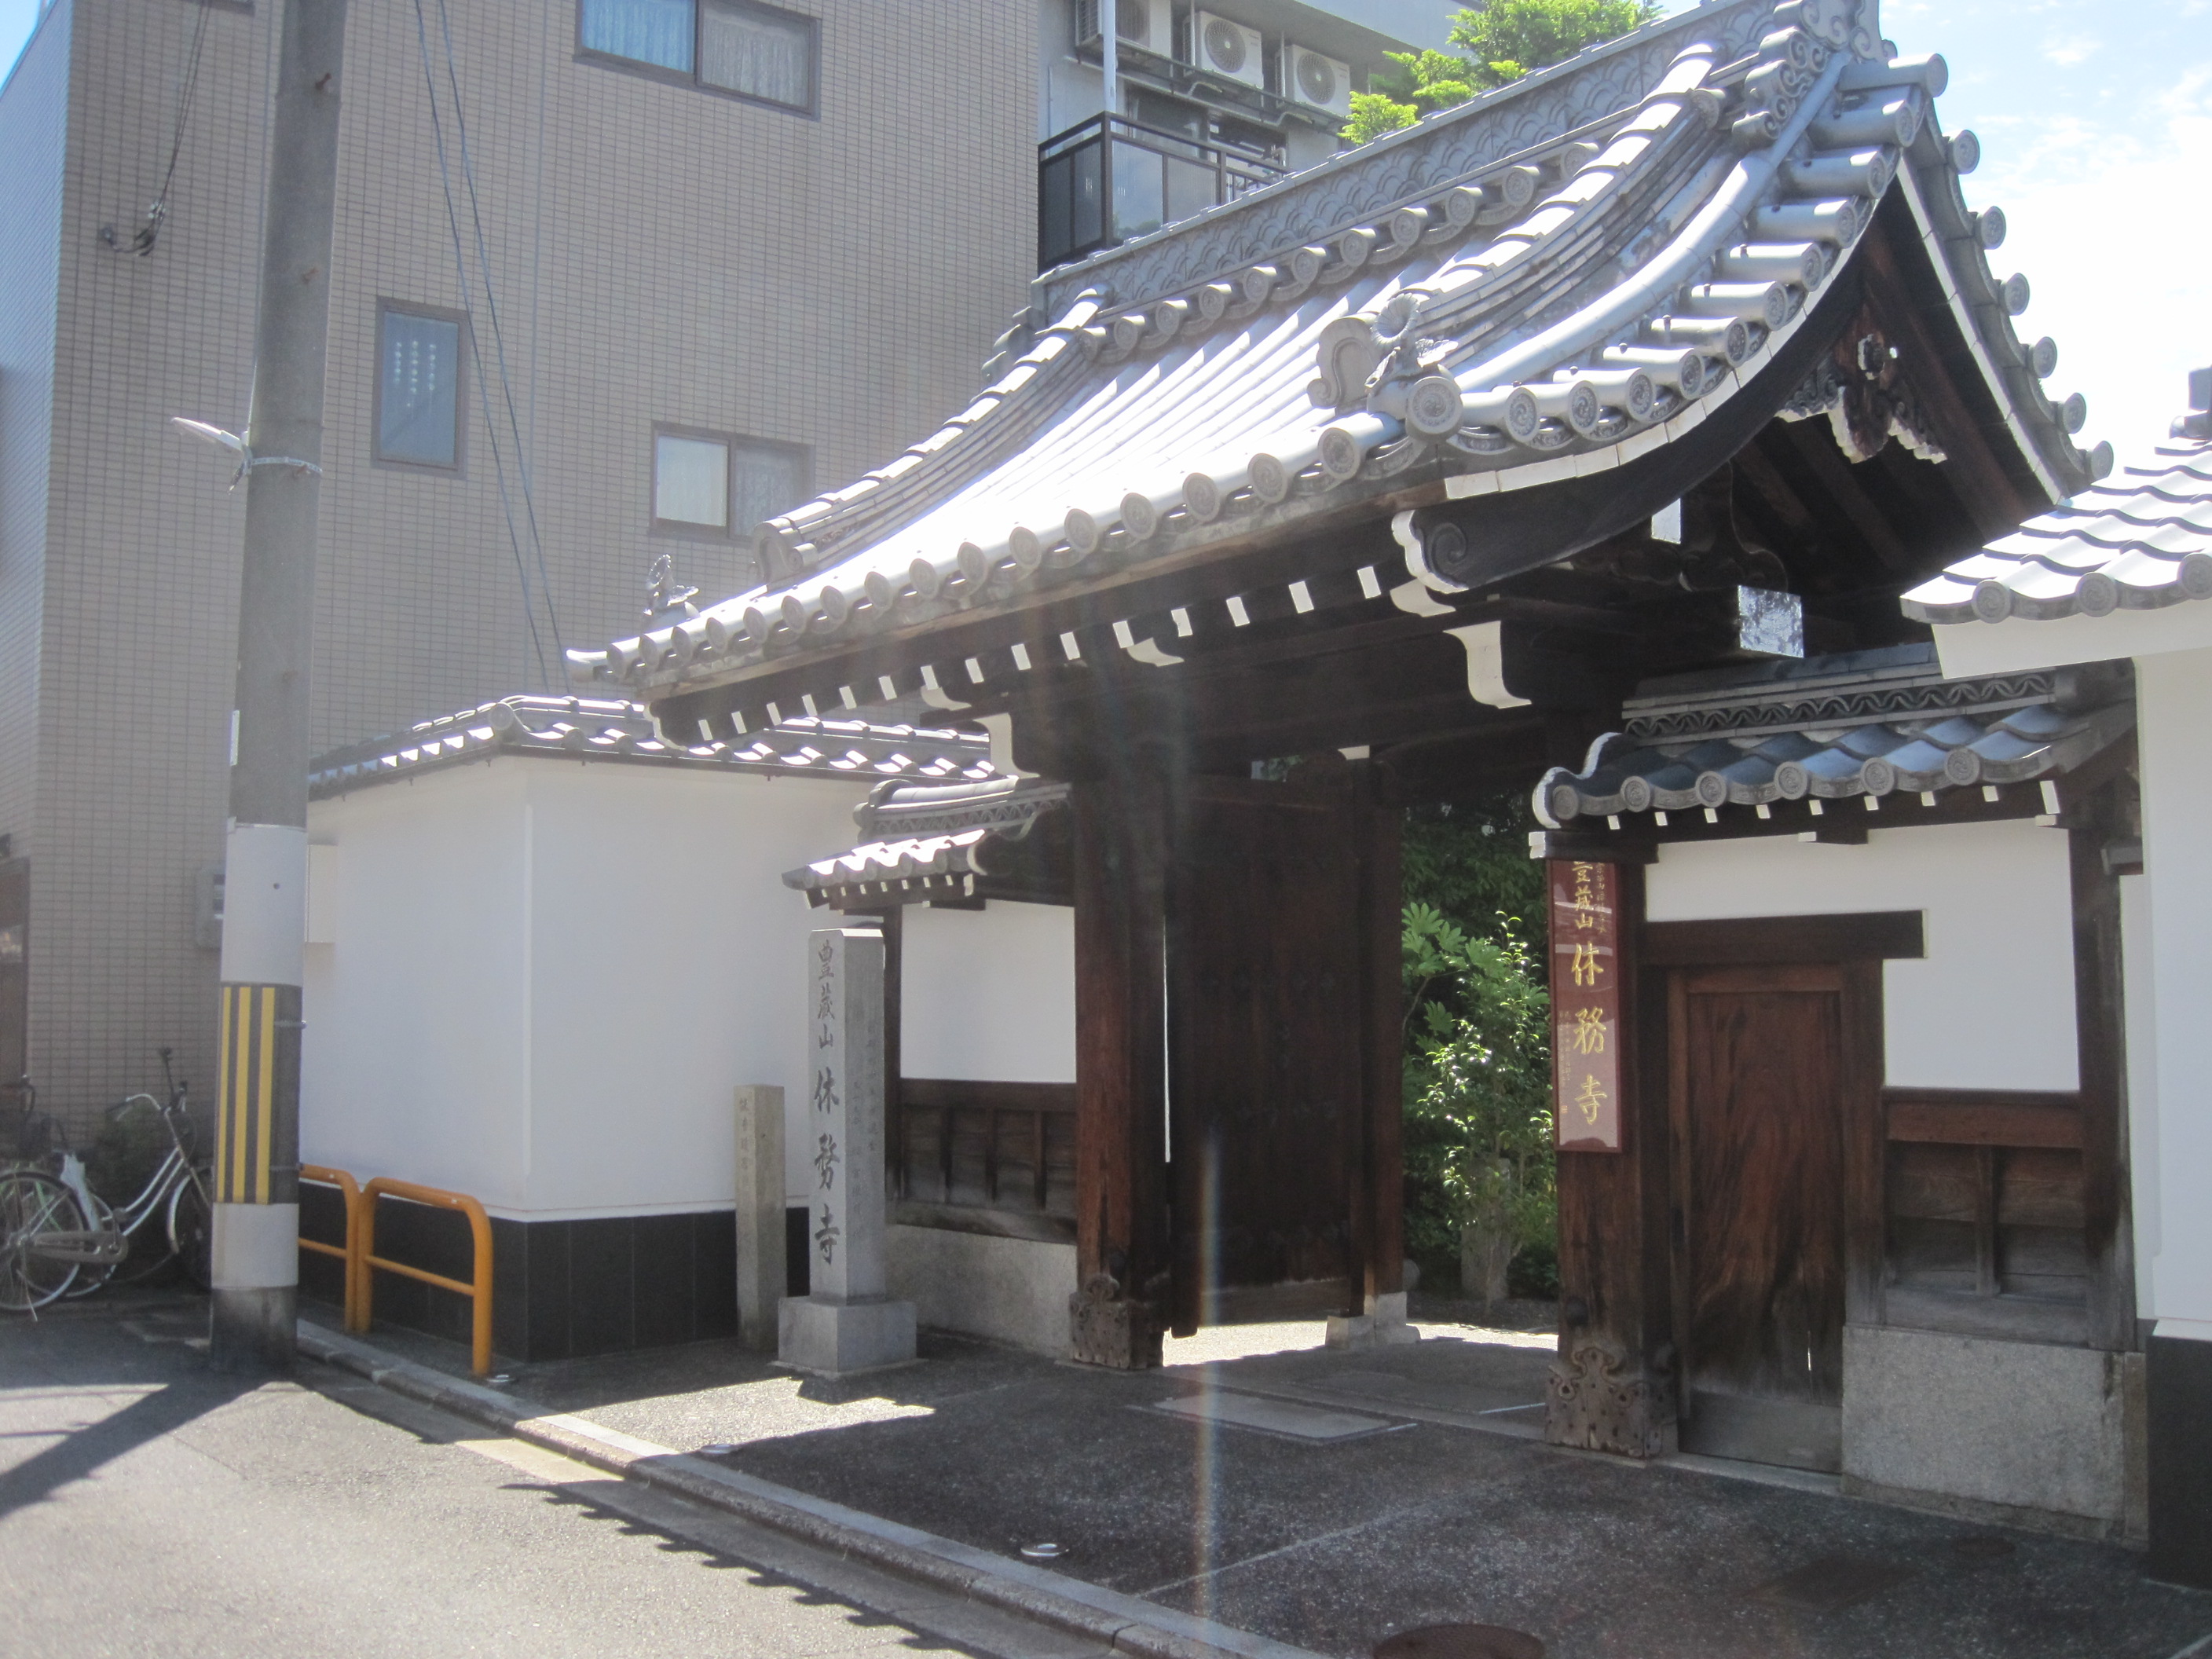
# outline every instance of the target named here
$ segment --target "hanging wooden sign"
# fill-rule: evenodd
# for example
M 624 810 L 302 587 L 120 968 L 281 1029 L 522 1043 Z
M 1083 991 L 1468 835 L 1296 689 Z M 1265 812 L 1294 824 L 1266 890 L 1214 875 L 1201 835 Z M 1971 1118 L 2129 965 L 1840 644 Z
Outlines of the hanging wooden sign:
M 1554 1048 L 1554 1111 L 1556 1146 L 1561 1150 L 1617 1152 L 1621 1150 L 1620 1097 L 1619 874 L 1610 863 L 1555 859 L 1547 862 L 1550 892 L 1551 978 Z

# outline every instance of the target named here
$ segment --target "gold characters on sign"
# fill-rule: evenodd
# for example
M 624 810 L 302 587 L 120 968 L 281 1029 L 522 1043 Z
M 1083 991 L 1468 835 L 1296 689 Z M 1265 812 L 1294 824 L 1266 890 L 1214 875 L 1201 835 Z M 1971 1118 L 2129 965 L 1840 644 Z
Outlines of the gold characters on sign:
M 1587 1123 L 1595 1126 L 1609 1097 L 1596 1073 L 1585 1073 L 1580 1091 L 1574 1102 Z

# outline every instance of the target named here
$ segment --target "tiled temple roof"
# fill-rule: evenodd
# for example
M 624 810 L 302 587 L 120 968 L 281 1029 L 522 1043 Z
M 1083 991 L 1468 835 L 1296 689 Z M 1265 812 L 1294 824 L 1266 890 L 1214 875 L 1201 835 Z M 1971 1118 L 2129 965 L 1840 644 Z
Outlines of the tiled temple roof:
M 1625 730 L 1600 738 L 1579 771 L 1556 767 L 1538 784 L 1534 804 L 1540 821 L 1555 830 L 1583 818 L 1907 793 L 1930 795 L 1967 787 L 1988 790 L 2068 772 L 2131 729 L 2135 713 L 2129 681 L 2113 672 L 2061 671 L 1948 680 L 1941 674 L 1932 645 L 1917 644 L 1690 677 L 1657 685 L 1624 705 Z
M 2000 622 L 2012 617 L 2043 621 L 2075 614 L 2102 617 L 2117 610 L 2149 610 L 2212 597 L 2212 369 L 2191 376 L 2197 410 L 2173 422 L 2174 444 L 2159 447 L 2150 465 L 2128 466 L 2120 476 L 2095 484 L 1903 596 L 1905 614 L 1925 623 Z
M 1740 393 L 1776 358 L 1847 264 L 1884 198 L 1901 198 L 1989 399 L 2046 501 L 2085 488 L 2111 461 L 2074 445 L 2082 406 L 2044 393 L 2056 346 L 2021 344 L 2010 321 L 2028 302 L 2025 278 L 1997 279 L 1985 255 L 2002 240 L 2003 215 L 1968 210 L 1958 181 L 1978 155 L 1972 135 L 1942 136 L 1932 107 L 1947 79 L 1942 60 L 1892 61 L 1870 0 L 1725 0 L 1685 12 L 1149 238 L 1040 280 L 1051 322 L 974 405 L 891 464 L 760 527 L 765 585 L 597 651 L 569 653 L 577 682 L 648 697 L 738 684 L 962 614 L 1020 611 L 1040 589 L 1174 558 L 1428 480 L 1458 499 L 1607 471 L 1676 441 Z M 841 690 L 859 701 L 959 688 L 1031 666 L 1030 642 L 945 659 L 860 674 Z M 1059 637 L 1058 652 L 1164 652 L 1126 621 Z M 717 717 L 710 736 L 737 736 L 781 718 L 772 689 Z M 1420 578 L 1441 592 L 1468 586 L 1440 568 Z
M 412 726 L 404 731 L 331 751 L 310 763 L 310 798 L 324 799 L 386 781 L 510 752 L 770 774 L 981 781 L 994 777 L 988 733 L 975 731 L 803 716 L 746 739 L 680 747 L 664 741 L 644 706 L 626 701 L 517 696 Z
M 999 849 L 1026 840 L 1040 817 L 1064 805 L 1069 793 L 1067 785 L 1031 777 L 1000 777 L 978 782 L 940 786 L 900 781 L 878 787 L 854 812 L 862 830 L 878 832 L 879 838 L 785 874 L 785 884 L 806 894 L 813 905 L 908 902 L 929 898 L 972 898 L 989 878 L 1002 872 Z

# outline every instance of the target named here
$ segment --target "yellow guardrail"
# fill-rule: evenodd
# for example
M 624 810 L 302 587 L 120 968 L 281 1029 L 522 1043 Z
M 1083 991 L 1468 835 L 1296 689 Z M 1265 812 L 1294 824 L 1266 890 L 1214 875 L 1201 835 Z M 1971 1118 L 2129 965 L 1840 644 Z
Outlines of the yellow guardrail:
M 351 1328 L 355 1296 L 353 1247 L 361 1191 L 359 1184 L 349 1172 L 324 1166 L 303 1164 L 298 1171 L 301 1181 L 337 1188 L 342 1196 L 344 1213 L 344 1243 L 335 1245 L 301 1236 L 297 1243 L 302 1249 L 336 1257 L 345 1264 L 343 1282 L 348 1328 Z
M 479 1201 L 465 1194 L 386 1177 L 374 1177 L 362 1189 L 354 1261 L 355 1308 L 349 1328 L 361 1334 L 369 1330 L 373 1316 L 374 1273 L 382 1269 L 472 1298 L 471 1374 L 480 1378 L 489 1374 L 491 1356 L 493 1253 L 489 1217 Z M 377 1200 L 387 1196 L 460 1212 L 469 1219 L 472 1237 L 472 1282 L 465 1283 L 374 1255 Z
M 373 1322 L 374 1273 L 381 1269 L 471 1298 L 472 1309 L 471 1372 L 479 1378 L 490 1373 L 493 1253 L 489 1217 L 480 1201 L 465 1194 L 387 1177 L 377 1177 L 361 1186 L 349 1172 L 325 1166 L 303 1164 L 300 1170 L 301 1180 L 337 1188 L 344 1204 L 346 1239 L 343 1247 L 301 1237 L 300 1248 L 337 1258 L 343 1262 L 343 1324 L 348 1332 L 367 1334 Z M 374 1254 L 377 1200 L 386 1196 L 462 1213 L 471 1224 L 473 1265 L 471 1282 L 464 1282 Z

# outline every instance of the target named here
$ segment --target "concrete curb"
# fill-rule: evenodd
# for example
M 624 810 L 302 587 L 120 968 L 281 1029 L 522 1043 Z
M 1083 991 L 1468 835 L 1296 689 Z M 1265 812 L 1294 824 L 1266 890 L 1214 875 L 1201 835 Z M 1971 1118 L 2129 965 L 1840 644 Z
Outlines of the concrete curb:
M 568 1414 L 539 1412 L 512 1395 L 452 1376 L 385 1352 L 367 1343 L 302 1322 L 298 1327 L 299 1350 L 313 1358 L 351 1371 L 392 1392 L 432 1405 L 609 1473 L 701 1502 L 812 1545 L 1145 1659 L 1323 1659 L 1312 1652 L 858 1511 Z

